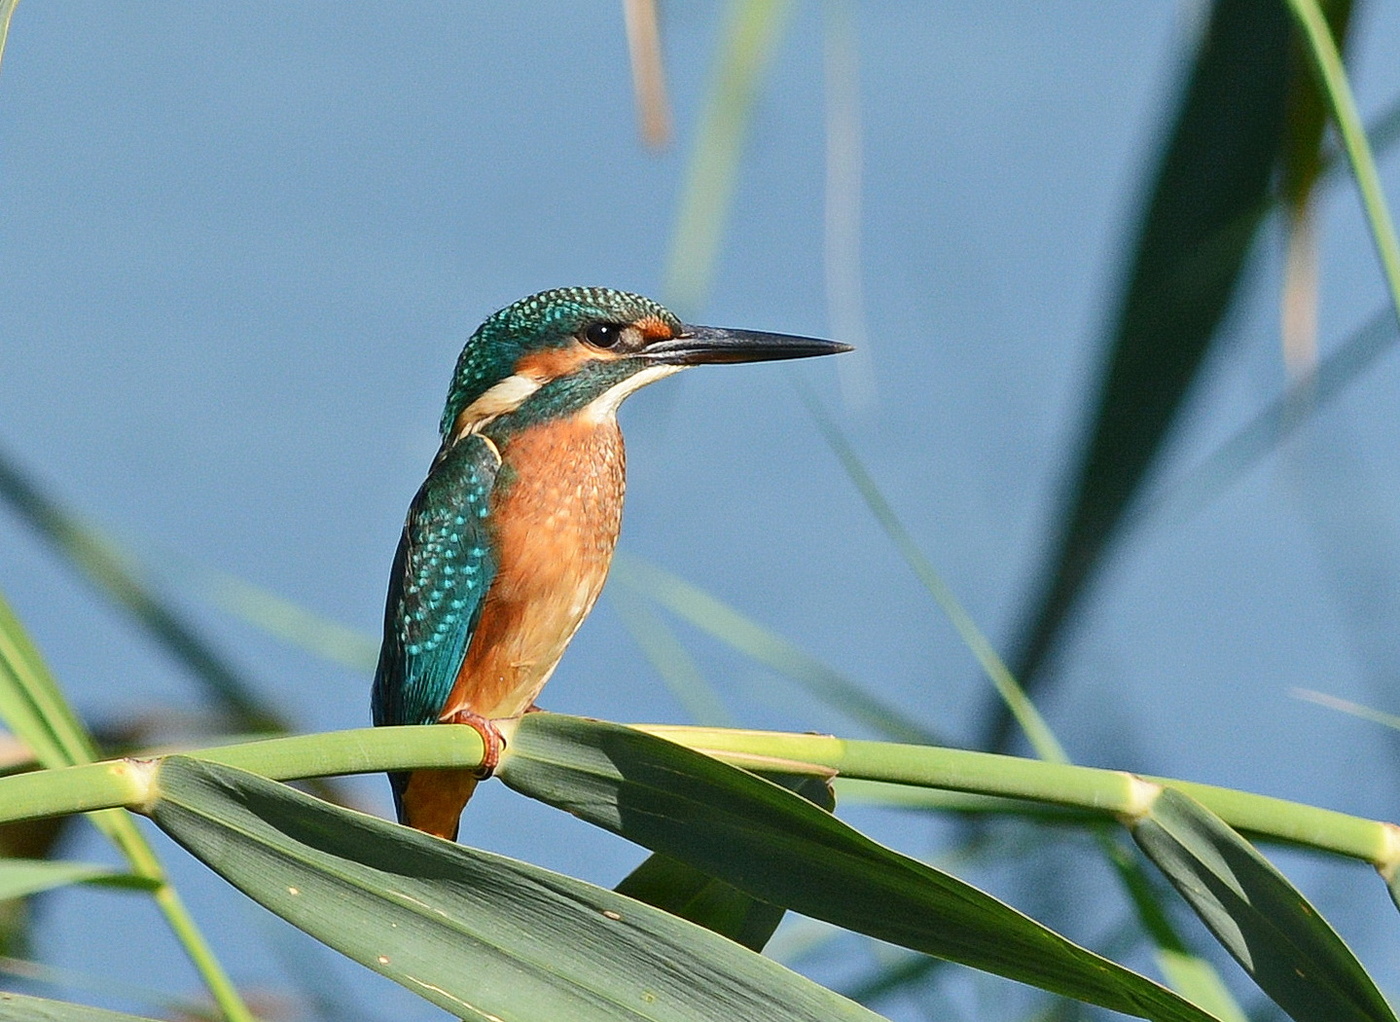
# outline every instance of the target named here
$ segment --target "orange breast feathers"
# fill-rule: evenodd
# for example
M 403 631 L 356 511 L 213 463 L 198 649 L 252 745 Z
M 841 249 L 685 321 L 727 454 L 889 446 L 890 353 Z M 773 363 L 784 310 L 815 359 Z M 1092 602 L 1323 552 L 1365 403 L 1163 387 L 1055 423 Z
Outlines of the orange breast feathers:
M 455 685 L 441 713 L 444 719 L 463 709 L 490 718 L 517 716 L 532 704 L 603 587 L 618 533 L 625 485 L 625 455 L 621 434 L 614 419 L 598 422 L 578 416 L 532 427 L 501 442 L 502 469 L 490 510 L 498 565 Z

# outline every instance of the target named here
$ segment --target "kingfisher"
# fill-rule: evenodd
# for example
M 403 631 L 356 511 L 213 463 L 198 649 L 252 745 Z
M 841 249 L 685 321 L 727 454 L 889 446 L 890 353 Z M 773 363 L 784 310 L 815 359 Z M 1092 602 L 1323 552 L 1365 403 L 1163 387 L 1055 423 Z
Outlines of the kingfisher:
M 461 812 L 500 754 L 501 737 L 492 721 L 535 710 L 535 701 L 603 587 L 620 527 L 625 481 L 624 444 L 615 414 L 625 398 L 645 385 L 695 365 L 811 357 L 849 350 L 843 343 L 778 334 L 685 325 L 664 306 L 639 295 L 600 287 L 549 289 L 495 312 L 471 335 L 458 359 L 440 425 L 441 446 L 408 512 L 389 582 L 382 646 L 371 695 L 375 725 L 466 723 L 481 732 L 485 750 L 481 770 L 429 769 L 389 774 L 400 823 L 454 841 Z

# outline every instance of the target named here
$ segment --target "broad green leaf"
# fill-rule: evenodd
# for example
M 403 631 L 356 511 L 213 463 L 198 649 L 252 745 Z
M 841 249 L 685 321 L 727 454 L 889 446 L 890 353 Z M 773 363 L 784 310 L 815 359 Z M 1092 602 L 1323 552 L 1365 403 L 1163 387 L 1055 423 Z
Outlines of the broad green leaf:
M 879 1016 L 723 937 L 617 893 L 531 865 L 458 845 L 330 804 L 243 771 L 177 756 L 162 761 L 152 817 L 163 830 L 255 900 L 320 940 L 460 1017 L 505 1020 L 567 1019 L 571 1022 L 787 1020 L 876 1020 Z
M 659 852 L 652 854 L 617 886 L 617 891 L 696 923 L 732 939 L 755 951 L 762 951 L 781 921 L 786 909 L 754 898 L 726 882 L 712 877 L 679 860 Z M 834 811 L 835 801 L 831 787 L 825 778 L 808 775 L 776 775 L 768 779 L 793 791 L 829 812 Z
M 1351 951 L 1305 897 L 1245 840 L 1211 812 L 1181 792 L 1165 789 L 1149 814 L 1134 825 L 1134 836 L 1147 855 L 1158 865 L 1217 938 L 1273 1000 L 1299 1022 L 1394 1022 L 1395 1015 Z
M 109 867 L 96 864 L 61 861 L 15 859 L 0 859 L 0 901 L 24 897 L 44 891 L 73 884 L 90 883 L 113 887 L 151 891 L 160 885 L 150 878 L 118 872 Z
M 1039 680 L 1039 671 L 1075 604 L 1119 530 L 1123 514 L 1137 494 L 1201 368 L 1235 292 L 1261 216 L 1268 207 L 1271 178 L 1281 144 L 1290 52 L 1290 24 L 1284 5 L 1255 0 L 1216 0 L 1147 200 L 1110 332 L 1111 340 L 1087 429 L 1089 440 L 1072 468 L 1053 552 L 1025 609 L 1025 626 L 1013 647 L 1012 672 L 1030 692 Z M 1001 748 L 1009 737 L 1009 715 L 998 705 L 984 747 Z
M 709 929 L 755 951 L 762 951 L 786 913 L 786 909 L 754 898 L 728 883 L 710 876 L 686 863 L 661 853 L 653 853 L 616 886 L 616 891 Z
M 509 786 L 728 882 L 753 896 L 849 929 L 1091 1003 L 1150 1019 L 1203 1021 L 1214 1018 L 1171 991 L 1072 942 L 963 881 L 882 846 L 782 787 L 696 752 L 618 725 L 542 713 L 526 715 L 513 732 L 497 773 Z
M 138 1016 L 66 1002 L 0 991 L 0 1019 L 4 1022 L 155 1022 L 145 1016 Z

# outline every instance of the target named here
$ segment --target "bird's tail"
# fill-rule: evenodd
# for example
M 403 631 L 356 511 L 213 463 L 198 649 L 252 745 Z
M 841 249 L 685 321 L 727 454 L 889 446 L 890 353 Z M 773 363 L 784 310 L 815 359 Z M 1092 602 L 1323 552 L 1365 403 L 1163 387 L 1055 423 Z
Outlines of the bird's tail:
M 461 813 L 481 779 L 467 769 L 424 769 L 390 775 L 394 793 L 399 822 L 430 834 L 450 840 L 456 840 Z

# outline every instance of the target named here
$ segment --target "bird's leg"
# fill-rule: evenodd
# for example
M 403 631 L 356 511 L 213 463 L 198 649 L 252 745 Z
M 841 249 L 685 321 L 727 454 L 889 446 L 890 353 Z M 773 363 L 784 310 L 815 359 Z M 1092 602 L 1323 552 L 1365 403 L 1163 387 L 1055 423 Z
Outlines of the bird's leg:
M 499 761 L 501 751 L 505 744 L 505 740 L 496 724 L 491 720 L 473 712 L 463 709 L 440 718 L 440 723 L 463 724 L 473 727 L 480 735 L 483 743 L 483 752 L 481 764 L 473 773 L 478 778 L 483 780 L 491 777 Z

